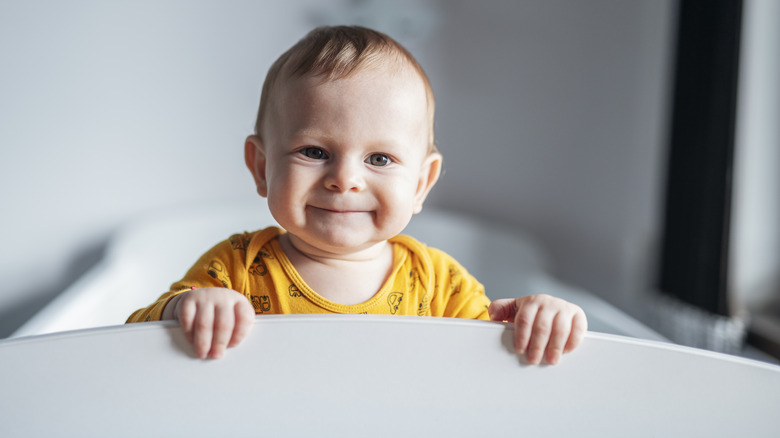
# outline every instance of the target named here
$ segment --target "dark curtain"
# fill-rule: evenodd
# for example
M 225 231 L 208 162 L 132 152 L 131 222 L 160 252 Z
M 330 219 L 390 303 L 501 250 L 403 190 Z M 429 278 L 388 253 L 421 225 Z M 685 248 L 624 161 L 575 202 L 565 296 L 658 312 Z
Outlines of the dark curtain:
M 661 252 L 659 286 L 661 291 L 714 314 L 729 315 L 728 276 L 729 225 L 731 213 L 731 179 L 734 150 L 742 11 L 742 0 L 681 0 L 679 6 L 673 102 L 668 160 L 665 213 Z

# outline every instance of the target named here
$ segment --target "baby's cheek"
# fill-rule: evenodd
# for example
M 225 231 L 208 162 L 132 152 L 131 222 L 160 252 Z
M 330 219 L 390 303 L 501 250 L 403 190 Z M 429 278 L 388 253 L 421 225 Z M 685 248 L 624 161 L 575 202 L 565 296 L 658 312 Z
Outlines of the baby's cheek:
M 415 203 L 415 193 L 409 185 L 401 183 L 388 188 L 384 194 L 384 198 L 381 203 L 382 207 L 377 219 L 382 228 L 389 228 L 393 229 L 395 234 L 399 233 L 406 227 L 414 213 Z
M 283 228 L 287 229 L 297 222 L 290 202 L 284 198 L 285 194 L 284 193 L 274 192 L 273 194 L 269 194 L 267 201 L 269 210 L 274 218 L 279 224 Z

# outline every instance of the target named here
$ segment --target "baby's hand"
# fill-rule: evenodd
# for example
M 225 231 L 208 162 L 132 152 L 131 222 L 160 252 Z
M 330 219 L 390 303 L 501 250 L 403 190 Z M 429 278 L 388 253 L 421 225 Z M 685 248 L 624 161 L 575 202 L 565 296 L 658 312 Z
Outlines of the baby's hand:
M 173 298 L 166 306 L 163 313 L 163 319 L 175 319 L 179 321 L 188 340 L 194 347 L 197 357 L 204 359 L 208 358 L 219 359 L 224 355 L 225 349 L 238 345 L 246 336 L 251 329 L 255 314 L 254 309 L 245 296 L 234 290 L 223 288 L 204 288 L 188 291 L 180 294 Z
M 488 311 L 493 321 L 512 321 L 515 327 L 514 348 L 518 354 L 526 354 L 526 360 L 531 364 L 537 364 L 541 362 L 543 355 L 548 364 L 557 364 L 562 354 L 570 352 L 580 344 L 587 330 L 587 320 L 583 311 L 580 307 L 563 300 L 547 295 L 533 295 L 514 299 L 503 299 L 492 302 Z

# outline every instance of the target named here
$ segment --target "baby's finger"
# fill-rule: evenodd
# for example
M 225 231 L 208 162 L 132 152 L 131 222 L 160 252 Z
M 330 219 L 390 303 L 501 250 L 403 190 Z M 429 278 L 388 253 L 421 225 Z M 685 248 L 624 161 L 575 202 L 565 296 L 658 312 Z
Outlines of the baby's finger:
M 179 322 L 187 340 L 191 345 L 193 342 L 193 329 L 194 319 L 196 315 L 196 306 L 193 301 L 184 299 L 186 297 L 179 297 L 175 303 L 174 313 L 175 317 Z
M 500 299 L 491 302 L 488 309 L 489 316 L 492 321 L 514 321 L 517 310 L 517 303 L 515 299 Z
M 531 364 L 539 364 L 543 357 L 544 352 L 547 348 L 552 330 L 555 313 L 543 308 L 537 313 L 526 354 L 526 360 Z
M 548 364 L 554 365 L 558 363 L 566 345 L 571 331 L 572 319 L 560 313 L 555 316 L 549 341 L 545 353 L 545 359 Z
M 214 359 L 218 359 L 222 357 L 233 334 L 235 323 L 235 314 L 231 307 L 220 306 L 216 308 L 214 313 L 213 336 L 209 356 Z
M 567 353 L 572 351 L 580 345 L 586 334 L 588 325 L 586 316 L 581 310 L 573 316 L 572 322 L 571 333 L 563 351 Z
M 254 321 L 255 313 L 253 307 L 246 301 L 241 301 L 236 304 L 234 308 L 235 314 L 235 327 L 230 341 L 227 347 L 233 347 L 241 343 L 251 329 Z
M 196 356 L 202 359 L 206 358 L 211 348 L 214 326 L 214 309 L 212 305 L 197 306 L 196 315 L 193 326 L 193 345 L 195 349 Z
M 515 341 L 515 349 L 518 354 L 525 354 L 527 350 L 532 334 L 539 307 L 535 302 L 526 302 L 518 307 L 514 319 Z

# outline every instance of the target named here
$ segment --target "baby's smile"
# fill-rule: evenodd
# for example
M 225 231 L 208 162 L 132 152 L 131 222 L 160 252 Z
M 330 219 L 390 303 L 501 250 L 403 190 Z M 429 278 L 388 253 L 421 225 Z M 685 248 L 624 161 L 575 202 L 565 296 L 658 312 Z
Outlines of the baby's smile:
M 332 213 L 366 213 L 370 211 L 368 210 L 361 209 L 345 208 L 347 209 L 341 208 L 336 208 L 318 207 L 312 206 L 310 207 L 319 210 L 321 210 Z
M 366 211 L 356 210 L 340 210 L 324 209 L 320 209 L 327 212 L 332 213 L 344 214 L 361 213 L 367 213 Z
M 307 207 L 312 213 L 323 216 L 329 216 L 347 218 L 355 217 L 356 218 L 361 215 L 372 214 L 373 210 L 357 208 L 347 208 L 331 207 L 321 206 L 321 207 L 309 205 Z

